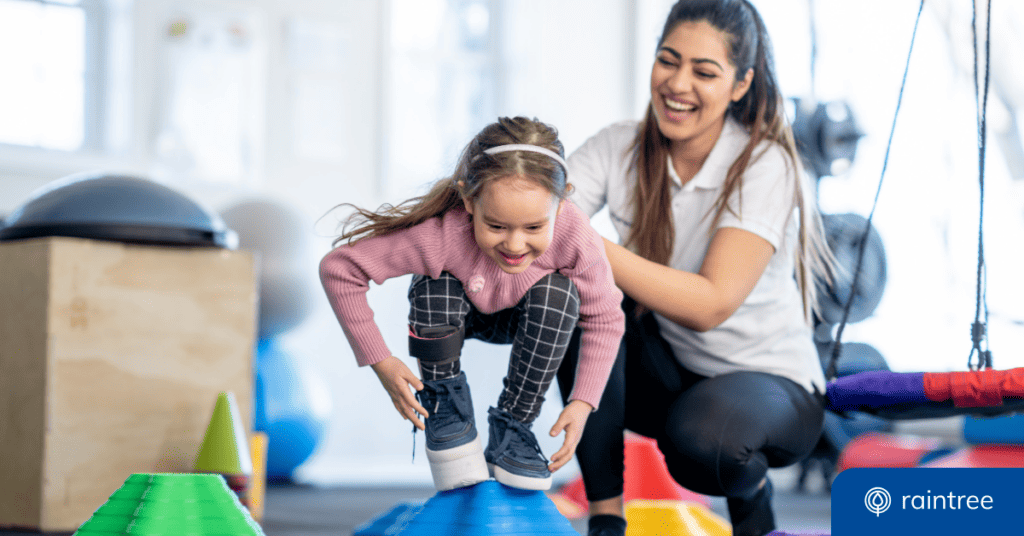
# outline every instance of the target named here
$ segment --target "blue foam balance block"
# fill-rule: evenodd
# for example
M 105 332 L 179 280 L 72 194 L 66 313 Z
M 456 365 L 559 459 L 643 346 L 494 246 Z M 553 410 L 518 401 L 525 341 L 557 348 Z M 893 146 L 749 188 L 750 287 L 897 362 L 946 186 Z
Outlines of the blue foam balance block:
M 522 490 L 506 486 L 492 479 L 476 485 L 438 493 L 424 504 L 422 508 L 397 534 L 404 536 L 445 536 L 538 535 L 580 536 L 566 517 L 562 515 L 551 500 L 541 491 Z
M 424 506 L 424 501 L 413 501 L 399 504 L 384 514 L 366 523 L 355 528 L 353 532 L 353 536 L 390 536 L 397 535 L 408 523 Z

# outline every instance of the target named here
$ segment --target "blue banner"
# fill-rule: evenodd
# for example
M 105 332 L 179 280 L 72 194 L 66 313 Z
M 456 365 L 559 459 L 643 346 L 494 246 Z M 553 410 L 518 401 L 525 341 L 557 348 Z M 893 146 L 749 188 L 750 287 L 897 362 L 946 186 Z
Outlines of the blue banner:
M 859 536 L 916 535 L 935 536 L 977 534 L 1024 535 L 1024 468 L 855 468 L 842 471 L 833 482 L 831 497 L 831 518 L 832 536 Z

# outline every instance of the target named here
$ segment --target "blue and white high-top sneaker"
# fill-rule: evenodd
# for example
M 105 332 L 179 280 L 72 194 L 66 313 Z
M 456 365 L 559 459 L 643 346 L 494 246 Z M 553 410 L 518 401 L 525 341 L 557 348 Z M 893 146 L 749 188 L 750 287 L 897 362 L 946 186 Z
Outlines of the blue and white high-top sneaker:
M 424 388 L 415 395 L 420 403 L 429 413 L 426 423 L 426 448 L 435 487 L 439 492 L 472 485 L 487 480 L 489 475 L 480 440 L 475 426 L 472 402 L 466 376 L 463 372 L 453 378 L 434 381 L 423 381 Z
M 491 474 L 499 482 L 511 487 L 530 490 L 548 490 L 551 486 L 551 474 L 548 468 L 549 461 L 545 458 L 535 436 L 531 430 L 531 425 L 522 423 L 514 418 L 506 411 L 492 407 L 488 409 L 489 442 L 484 454 Z

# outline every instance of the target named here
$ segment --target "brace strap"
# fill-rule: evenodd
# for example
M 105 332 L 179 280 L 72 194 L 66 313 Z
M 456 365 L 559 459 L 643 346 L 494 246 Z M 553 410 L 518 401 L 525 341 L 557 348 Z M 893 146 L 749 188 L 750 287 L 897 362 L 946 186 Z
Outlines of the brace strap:
M 434 365 L 442 365 L 452 363 L 460 358 L 464 339 L 465 330 L 464 326 L 460 328 L 453 326 L 448 325 L 422 328 L 418 336 L 410 326 L 409 335 L 409 355 L 416 358 Z

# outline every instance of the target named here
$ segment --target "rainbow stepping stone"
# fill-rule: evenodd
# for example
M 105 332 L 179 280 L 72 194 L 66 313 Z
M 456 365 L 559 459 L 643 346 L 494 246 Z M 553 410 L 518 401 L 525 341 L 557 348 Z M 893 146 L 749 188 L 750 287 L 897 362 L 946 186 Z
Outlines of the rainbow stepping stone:
M 112 494 L 74 534 L 74 536 L 108 536 L 130 534 L 150 536 L 265 536 L 263 531 L 227 484 L 223 476 L 216 474 L 162 473 L 154 474 L 140 473 L 129 476 L 121 487 Z
M 401 503 L 397 505 L 383 515 L 355 528 L 353 532 L 353 536 L 390 536 L 398 534 L 408 523 L 424 507 L 424 501 L 411 501 Z
M 625 509 L 627 524 L 626 536 L 732 536 L 731 524 L 701 504 L 693 502 L 659 499 L 636 499 L 627 503 Z
M 356 536 L 389 536 L 393 535 L 412 536 L 469 536 L 522 535 L 579 536 L 567 518 L 560 513 L 550 498 L 542 491 L 524 490 L 508 487 L 494 480 L 489 480 L 472 486 L 437 493 L 421 505 L 414 504 L 400 505 L 383 516 L 357 529 Z

